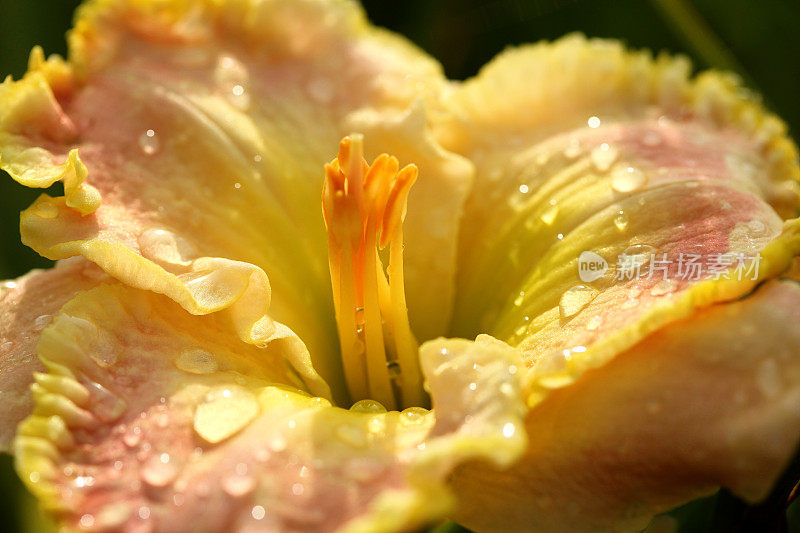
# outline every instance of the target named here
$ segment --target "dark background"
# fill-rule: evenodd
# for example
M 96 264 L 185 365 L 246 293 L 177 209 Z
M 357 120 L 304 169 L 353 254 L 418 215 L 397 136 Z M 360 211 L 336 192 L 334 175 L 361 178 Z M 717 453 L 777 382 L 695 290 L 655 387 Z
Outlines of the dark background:
M 373 22 L 405 35 L 442 62 L 449 78 L 461 79 L 474 75 L 481 66 L 509 45 L 555 38 L 577 30 L 588 35 L 621 39 L 632 47 L 690 55 L 698 69 L 719 68 L 734 71 L 763 96 L 766 105 L 785 119 L 796 139 L 800 128 L 800 0 L 406 0 L 399 2 L 363 0 L 367 13 Z M 47 53 L 65 53 L 64 33 L 70 26 L 76 0 L 0 0 L 0 78 L 11 73 L 16 79 L 24 73 L 30 48 L 39 43 Z M 0 279 L 19 276 L 32 268 L 49 264 L 19 243 L 18 212 L 29 205 L 41 191 L 28 190 L 13 183 L 8 176 L 0 173 Z M 732 531 L 731 523 L 750 511 L 725 494 L 688 504 L 674 513 L 681 533 L 700 531 Z M 10 457 L 0 457 L 0 530 L 18 531 L 31 502 L 20 497 L 20 484 L 10 472 Z M 800 533 L 800 501 L 789 510 L 793 517 L 790 532 Z

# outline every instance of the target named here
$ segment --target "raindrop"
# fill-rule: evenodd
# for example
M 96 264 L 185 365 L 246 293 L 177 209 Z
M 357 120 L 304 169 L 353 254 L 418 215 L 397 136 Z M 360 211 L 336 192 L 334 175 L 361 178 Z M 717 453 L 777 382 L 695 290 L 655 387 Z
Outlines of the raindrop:
M 602 322 L 602 317 L 599 315 L 595 315 L 591 317 L 586 326 L 587 330 L 593 331 L 597 329 L 601 326 Z
M 244 474 L 237 473 L 225 477 L 222 481 L 222 488 L 227 494 L 233 497 L 241 497 L 253 492 L 256 486 L 256 482 L 254 476 L 248 475 L 245 470 Z
M 101 421 L 108 423 L 116 421 L 124 413 L 127 408 L 127 403 L 109 390 L 100 384 L 95 382 L 91 382 L 85 385 L 93 398 L 92 411 Z
M 45 314 L 38 317 L 34 320 L 34 328 L 38 330 L 44 329 L 48 325 L 52 322 L 53 316 Z
M 374 400 L 369 399 L 365 399 L 357 402 L 351 406 L 350 410 L 354 412 L 365 413 L 386 413 L 386 408 L 382 404 Z
M 139 145 L 144 154 L 149 155 L 154 155 L 160 150 L 160 142 L 157 135 L 154 130 L 149 129 L 140 135 L 138 142 Z
M 260 406 L 255 396 L 248 389 L 233 385 L 231 386 L 221 386 L 211 390 L 206 396 L 204 402 L 197 407 L 194 418 L 194 428 L 198 435 L 211 444 L 220 442 L 230 437 L 248 425 L 260 413 Z
M 559 311 L 562 318 L 567 318 L 575 315 L 587 306 L 599 293 L 599 291 L 587 285 L 576 285 L 564 292 L 559 301 Z
M 547 225 L 552 225 L 557 217 L 559 210 L 559 208 L 555 199 L 551 199 L 548 206 L 545 209 L 540 215 L 540 220 Z
M 606 143 L 602 143 L 591 151 L 590 157 L 596 169 L 601 172 L 605 172 L 609 170 L 613 164 L 617 159 L 619 155 L 619 151 L 615 148 Z
M 655 284 L 650 290 L 650 294 L 654 296 L 660 296 L 668 294 L 673 292 L 676 290 L 678 283 L 675 279 L 664 279 Z
M 614 217 L 614 224 L 619 231 L 624 231 L 627 227 L 629 222 L 629 218 L 627 214 L 621 209 Z
M 175 366 L 180 370 L 188 373 L 201 375 L 215 373 L 218 369 L 218 364 L 216 359 L 213 354 L 201 349 L 187 349 L 182 352 L 174 361 Z
M 177 475 L 177 469 L 171 460 L 169 454 L 162 454 L 159 456 L 153 455 L 144 465 L 141 471 L 141 476 L 142 480 L 151 487 L 160 488 L 170 485 L 175 479 Z
M 611 185 L 614 190 L 621 193 L 626 193 L 634 191 L 642 187 L 646 182 L 646 175 L 640 170 L 633 167 L 621 167 L 616 169 L 612 174 L 612 178 Z
M 426 419 L 429 413 L 427 409 L 420 407 L 410 407 L 401 411 L 401 422 L 409 424 L 415 424 L 420 422 Z

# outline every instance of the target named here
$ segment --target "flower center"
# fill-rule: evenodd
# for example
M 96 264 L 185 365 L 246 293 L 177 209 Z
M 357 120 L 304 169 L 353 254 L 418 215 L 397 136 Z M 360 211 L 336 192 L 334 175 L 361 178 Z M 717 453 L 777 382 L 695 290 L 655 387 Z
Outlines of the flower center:
M 337 157 L 326 166 L 322 202 L 323 213 L 327 231 L 329 262 L 336 319 L 343 367 L 351 400 L 374 399 L 389 409 L 422 405 L 426 402 L 418 360 L 418 345 L 409 326 L 403 279 L 403 224 L 409 192 L 418 175 L 417 167 L 411 164 L 400 170 L 398 160 L 386 154 L 380 156 L 369 166 L 363 157 L 363 136 L 354 134 L 341 140 Z M 379 252 L 389 246 L 389 264 L 385 271 Z

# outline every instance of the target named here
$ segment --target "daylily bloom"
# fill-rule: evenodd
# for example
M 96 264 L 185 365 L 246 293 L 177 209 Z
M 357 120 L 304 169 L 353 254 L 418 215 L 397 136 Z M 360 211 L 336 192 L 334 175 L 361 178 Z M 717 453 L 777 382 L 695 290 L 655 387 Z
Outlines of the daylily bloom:
M 1 447 L 14 454 L 18 473 L 43 506 L 66 529 L 142 531 L 404 531 L 449 518 L 478 531 L 636 531 L 657 514 L 723 487 L 752 502 L 766 496 L 800 442 L 800 289 L 795 258 L 800 250 L 798 153 L 782 125 L 728 76 L 709 72 L 692 79 L 685 59 L 627 51 L 616 42 L 575 37 L 508 50 L 466 83 L 448 82 L 437 63 L 400 37 L 370 26 L 358 6 L 342 0 L 89 0 L 78 11 L 66 61 L 34 48 L 26 76 L 0 85 L 0 166 L 22 185 L 45 188 L 62 181 L 64 196 L 41 195 L 21 216 L 22 241 L 57 265 L 5 283 L 0 301 Z

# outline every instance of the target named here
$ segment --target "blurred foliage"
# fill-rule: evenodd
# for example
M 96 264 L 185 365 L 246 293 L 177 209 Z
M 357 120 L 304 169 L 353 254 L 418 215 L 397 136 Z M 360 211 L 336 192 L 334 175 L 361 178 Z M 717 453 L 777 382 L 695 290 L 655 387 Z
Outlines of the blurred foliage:
M 442 62 L 448 77 L 462 79 L 475 74 L 480 67 L 507 46 L 557 37 L 578 30 L 588 35 L 621 39 L 632 47 L 687 54 L 699 68 L 722 68 L 735 70 L 751 87 L 763 95 L 765 102 L 787 122 L 794 133 L 800 131 L 800 31 L 800 0 L 577 0 L 405 0 L 401 2 L 363 0 L 372 22 L 402 33 Z M 35 44 L 42 45 L 46 53 L 65 53 L 64 33 L 69 27 L 77 0 L 0 0 L 0 76 L 10 74 L 17 78 L 24 73 L 29 51 Z M 8 177 L 0 174 L 0 278 L 17 277 L 32 268 L 50 264 L 19 243 L 18 211 L 30 204 L 39 193 L 14 185 Z M 40 523 L 30 524 L 31 499 L 21 493 L 21 484 L 12 474 L 10 457 L 0 457 L 0 510 L 4 531 L 19 531 L 24 517 L 34 531 L 45 527 Z M 717 495 L 684 505 L 671 514 L 680 533 L 691 533 L 713 530 L 715 517 L 741 511 L 741 504 L 725 495 Z M 791 506 L 789 532 L 800 533 L 800 500 Z M 453 533 L 461 529 L 451 524 L 442 524 L 434 530 L 440 533 Z

